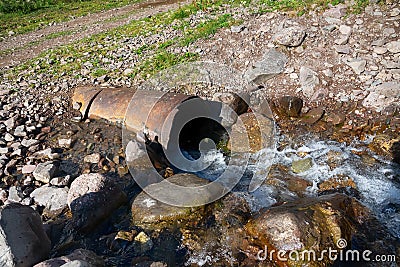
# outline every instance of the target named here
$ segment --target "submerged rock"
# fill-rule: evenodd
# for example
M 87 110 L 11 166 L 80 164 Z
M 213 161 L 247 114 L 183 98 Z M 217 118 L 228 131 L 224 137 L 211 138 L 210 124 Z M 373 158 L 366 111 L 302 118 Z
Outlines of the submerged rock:
M 49 256 L 51 246 L 50 241 L 45 232 L 41 220 L 40 215 L 30 207 L 15 203 L 4 206 L 4 207 L 0 209 L 0 249 L 1 253 L 0 258 L 0 266 L 4 266 L 11 267 L 15 266 L 22 267 L 29 267 L 45 259 Z
M 282 256 L 289 260 L 283 263 L 276 258 L 276 253 L 272 261 L 285 266 L 299 266 L 303 264 L 311 264 L 308 266 L 325 266 L 330 265 L 334 262 L 326 256 L 320 262 L 310 257 L 311 261 L 299 259 L 295 261 L 289 259 L 288 253 L 294 251 L 300 256 L 302 251 L 314 251 L 318 257 L 325 250 L 358 249 L 361 255 L 363 249 L 369 249 L 375 254 L 396 254 L 397 241 L 384 230 L 374 217 L 370 214 L 368 209 L 360 204 L 357 200 L 342 194 L 333 194 L 314 198 L 304 198 L 265 210 L 247 223 L 246 229 L 253 238 L 256 245 L 269 250 L 282 250 Z
M 262 149 L 271 147 L 274 143 L 275 139 L 275 128 L 274 121 L 262 115 L 254 113 L 246 113 L 241 115 L 240 114 L 238 122 L 240 119 L 241 123 L 237 123 L 233 125 L 232 130 L 228 144 L 228 148 L 233 152 L 237 152 L 242 153 L 250 152 L 254 153 Z
M 301 110 L 303 106 L 303 102 L 300 98 L 292 96 L 285 96 L 281 97 L 277 100 L 275 105 L 277 110 L 279 114 L 284 115 L 290 117 L 299 117 Z
M 98 267 L 105 266 L 103 259 L 90 250 L 81 249 L 77 249 L 68 255 L 55 258 L 47 260 L 37 264 L 33 267 L 54 267 L 67 266 L 66 264 L 70 264 L 69 266 L 79 266 Z M 74 265 L 79 264 L 81 265 Z
M 68 205 L 70 208 L 73 216 L 74 224 L 76 228 L 85 232 L 90 230 L 104 219 L 108 217 L 111 213 L 126 201 L 126 196 L 118 186 L 114 182 L 111 178 L 97 173 L 91 173 L 89 174 L 84 174 L 75 179 L 71 184 L 68 194 Z
M 134 200 L 131 207 L 133 224 L 150 229 L 166 227 L 183 222 L 193 221 L 195 222 L 199 220 L 203 217 L 204 210 L 204 206 L 198 206 L 198 203 L 203 203 L 208 202 L 217 194 L 223 195 L 224 189 L 221 185 L 214 183 L 213 191 L 201 190 L 201 186 L 209 185 L 209 181 L 198 177 L 192 174 L 176 174 L 160 183 L 152 184 L 146 187 Z M 173 194 L 169 187 L 170 183 L 184 187 L 199 187 L 199 194 L 188 195 L 183 192 L 180 194 Z M 176 203 L 181 202 L 183 206 L 173 206 L 162 202 L 157 199 L 164 199 L 171 203 Z M 154 199 L 152 196 L 158 197 Z
M 306 171 L 310 169 L 313 165 L 312 158 L 307 158 L 298 160 L 292 162 L 292 164 L 291 168 L 294 173 L 301 173 Z

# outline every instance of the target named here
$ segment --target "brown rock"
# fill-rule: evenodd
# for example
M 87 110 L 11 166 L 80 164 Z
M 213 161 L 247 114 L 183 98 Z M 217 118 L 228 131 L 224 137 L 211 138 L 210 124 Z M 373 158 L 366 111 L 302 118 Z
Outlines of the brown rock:
M 275 106 L 276 104 L 277 112 L 280 114 L 290 117 L 299 117 L 303 106 L 303 102 L 300 98 L 292 96 L 283 96 L 277 100 Z
M 313 124 L 317 122 L 321 119 L 324 114 L 324 109 L 320 108 L 322 107 L 318 107 L 311 110 L 307 113 L 301 118 L 301 121 L 308 124 Z

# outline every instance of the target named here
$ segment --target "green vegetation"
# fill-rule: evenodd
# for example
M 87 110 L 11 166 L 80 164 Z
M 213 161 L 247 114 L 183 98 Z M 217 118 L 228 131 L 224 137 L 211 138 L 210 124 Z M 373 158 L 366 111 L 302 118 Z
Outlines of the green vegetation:
M 24 33 L 41 28 L 55 22 L 67 21 L 75 17 L 83 16 L 87 14 L 101 11 L 123 6 L 129 4 L 139 2 L 139 0 L 77 0 L 79 1 L 71 0 L 0 0 L 0 37 L 8 35 L 9 30 L 17 34 Z
M 286 11 L 292 11 L 296 13 L 300 16 L 306 13 L 306 11 L 312 10 L 318 8 L 324 9 L 328 7 L 328 4 L 336 5 L 345 1 L 343 0 L 261 0 L 259 2 L 262 6 L 262 11 L 267 12 L 279 10 Z

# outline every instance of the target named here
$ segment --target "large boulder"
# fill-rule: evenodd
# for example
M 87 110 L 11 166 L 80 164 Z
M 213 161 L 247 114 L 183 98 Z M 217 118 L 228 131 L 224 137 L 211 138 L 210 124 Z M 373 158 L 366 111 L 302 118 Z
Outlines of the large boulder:
M 91 251 L 83 249 L 77 249 L 68 255 L 55 258 L 44 261 L 33 266 L 36 267 L 55 267 L 66 266 L 69 264 L 68 266 L 81 266 L 96 267 L 105 266 L 103 259 Z
M 49 256 L 51 245 L 50 241 L 43 228 L 42 222 L 39 214 L 30 207 L 15 203 L 12 203 L 1 208 L 0 211 L 0 266 L 15 267 L 29 267 L 45 259 Z
M 209 184 L 209 181 L 198 177 L 192 174 L 176 174 L 167 179 L 162 182 L 149 185 L 134 200 L 131 207 L 133 224 L 138 225 L 144 228 L 151 229 L 170 226 L 180 222 L 197 221 L 203 217 L 204 211 L 204 205 L 198 205 L 198 203 L 207 203 L 217 195 L 224 195 L 224 187 L 214 182 L 210 191 L 200 187 Z M 184 192 L 177 194 L 171 191 L 170 184 L 173 184 L 184 187 L 198 187 L 198 194 L 188 195 Z M 169 203 L 175 203 L 182 202 L 182 206 L 175 206 L 160 201 L 160 199 L 164 200 Z
M 246 230 L 254 240 L 255 244 L 262 250 L 268 249 L 267 260 L 276 262 L 281 266 L 301 266 L 305 264 L 309 266 L 325 266 L 333 264 L 332 258 L 326 257 L 319 261 L 312 258 L 308 261 L 308 253 L 301 259 L 302 252 L 313 251 L 318 257 L 330 249 L 338 251 L 358 250 L 361 254 L 363 250 L 370 250 L 374 253 L 370 257 L 377 254 L 396 254 L 396 249 L 400 244 L 395 238 L 391 236 L 371 214 L 367 208 L 362 205 L 355 199 L 342 194 L 332 194 L 313 198 L 305 198 L 286 203 L 261 212 L 247 223 Z M 278 260 L 278 253 L 272 254 L 273 258 L 269 257 L 271 250 L 280 251 L 279 257 L 288 261 Z M 290 260 L 289 255 L 296 257 L 300 255 L 296 260 Z
M 113 211 L 126 202 L 126 196 L 116 183 L 109 177 L 96 173 L 90 173 L 88 174 L 84 174 L 75 179 L 71 185 L 68 194 L 68 205 L 72 213 L 75 227 L 82 231 L 88 231 L 98 224 L 104 219 L 108 217 Z

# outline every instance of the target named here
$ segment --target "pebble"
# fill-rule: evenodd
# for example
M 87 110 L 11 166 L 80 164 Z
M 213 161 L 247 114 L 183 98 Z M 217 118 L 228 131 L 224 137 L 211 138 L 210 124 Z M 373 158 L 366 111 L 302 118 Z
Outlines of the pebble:
M 49 183 L 50 181 L 54 176 L 58 168 L 56 166 L 52 161 L 50 161 L 43 163 L 39 163 L 35 169 L 33 173 L 33 175 L 37 181 L 39 181 L 45 183 Z
M 22 174 L 28 174 L 33 173 L 34 169 L 35 171 L 36 165 L 26 165 L 22 167 Z
M 9 152 L 9 147 L 1 147 L 0 150 L 0 154 L 5 154 Z
M 35 145 L 39 143 L 39 140 L 33 139 L 31 139 L 27 140 L 25 139 L 21 141 L 21 145 L 25 147 L 30 147 Z
M 25 126 L 23 125 L 18 126 L 16 127 L 14 132 L 14 136 L 23 137 L 27 135 L 27 133 L 25 131 Z
M 352 30 L 353 29 L 349 26 L 345 25 L 340 25 L 339 29 L 340 33 L 347 36 L 351 34 Z
M 388 43 L 387 42 L 386 46 L 389 52 L 394 53 L 400 53 L 400 41 L 393 41 Z
M 296 47 L 300 45 L 303 41 L 306 35 L 306 34 L 305 30 L 301 27 L 297 26 L 293 26 L 293 27 L 284 28 L 274 35 L 273 39 L 279 44 L 282 45 L 292 47 Z
M 15 139 L 14 136 L 9 133 L 6 133 L 4 137 L 5 141 L 10 142 L 14 140 Z
M 94 154 L 86 155 L 84 158 L 84 162 L 87 163 L 98 164 L 101 158 L 101 155 L 98 153 L 92 153 Z
M 355 73 L 359 75 L 360 74 L 363 72 L 364 72 L 366 65 L 366 60 L 358 58 L 354 58 L 345 63 L 352 68 Z
M 20 202 L 22 201 L 24 197 L 20 187 L 15 186 L 11 186 L 9 190 L 8 201 L 13 202 Z
M 67 149 L 71 147 L 72 143 L 72 139 L 70 138 L 62 138 L 58 140 L 58 142 L 59 146 L 63 148 L 67 148 Z
M 385 54 L 388 50 L 386 47 L 374 47 L 374 48 L 373 52 L 379 55 Z

